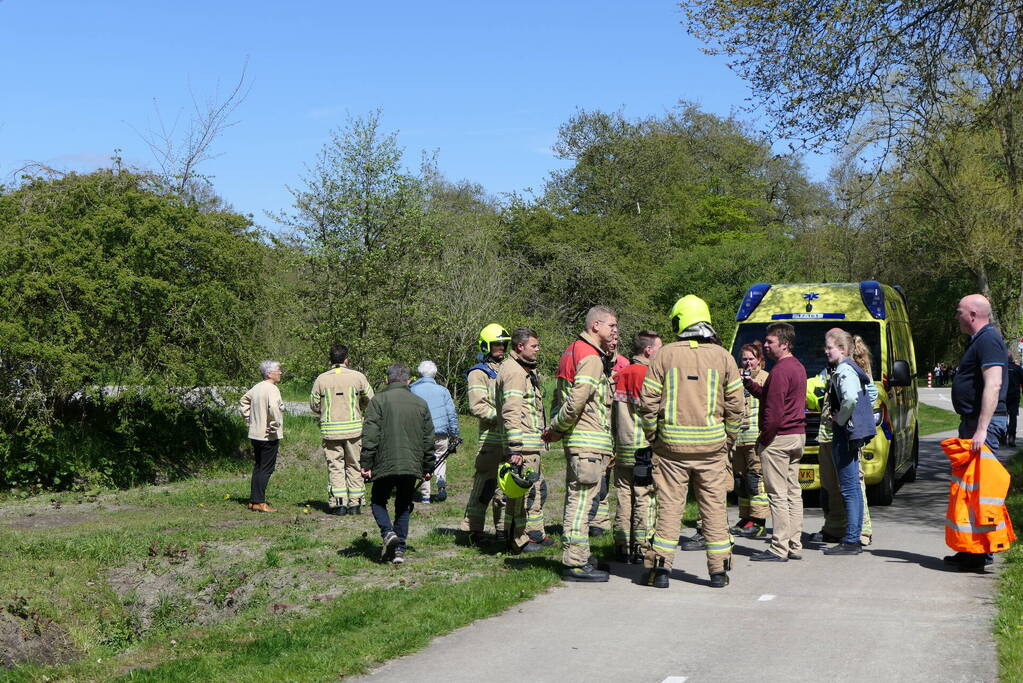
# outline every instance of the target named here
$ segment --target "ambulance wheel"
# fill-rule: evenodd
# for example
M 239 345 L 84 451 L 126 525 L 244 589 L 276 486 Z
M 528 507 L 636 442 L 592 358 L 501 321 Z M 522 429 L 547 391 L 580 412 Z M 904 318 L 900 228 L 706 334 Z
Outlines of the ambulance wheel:
M 883 478 L 879 483 L 867 487 L 868 504 L 872 506 L 889 506 L 893 502 L 895 485 L 895 471 L 893 454 L 894 448 L 889 454 Z

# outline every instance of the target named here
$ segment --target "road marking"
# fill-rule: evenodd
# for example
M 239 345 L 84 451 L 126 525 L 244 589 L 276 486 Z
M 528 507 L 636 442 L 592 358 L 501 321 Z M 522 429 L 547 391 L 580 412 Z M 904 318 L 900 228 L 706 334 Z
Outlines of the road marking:
M 662 683 L 684 683 L 687 679 L 687 677 L 681 676 L 669 676 L 662 681 Z
M 774 600 L 776 596 L 771 594 L 762 594 L 758 599 L 758 601 L 769 601 Z

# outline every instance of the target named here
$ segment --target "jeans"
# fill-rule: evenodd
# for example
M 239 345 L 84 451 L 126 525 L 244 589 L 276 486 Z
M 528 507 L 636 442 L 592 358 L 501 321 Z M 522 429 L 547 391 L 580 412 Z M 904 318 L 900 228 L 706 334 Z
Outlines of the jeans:
M 379 527 L 382 539 L 386 537 L 388 533 L 394 532 L 399 538 L 398 549 L 404 550 L 408 531 L 410 516 L 414 506 L 413 501 L 413 495 L 417 478 L 413 475 L 394 475 L 381 478 L 373 483 L 371 494 L 371 510 L 374 518 Z M 395 503 L 394 508 L 395 516 L 393 527 L 387 511 L 387 503 L 393 491 L 395 495 Z
M 1006 434 L 1008 419 L 1007 415 L 994 415 L 988 427 L 985 443 L 999 461 L 1004 464 L 1011 455 L 1011 452 L 1004 460 L 999 453 L 1000 443 Z M 970 439 L 975 434 L 978 420 L 978 416 L 960 416 L 960 423 L 958 433 L 959 438 Z
M 832 454 L 840 490 L 846 513 L 846 525 L 845 532 L 841 540 L 842 543 L 859 544 L 861 540 L 864 507 L 860 482 L 859 452 L 862 444 L 859 439 L 852 440 L 843 435 L 842 430 L 835 428 Z

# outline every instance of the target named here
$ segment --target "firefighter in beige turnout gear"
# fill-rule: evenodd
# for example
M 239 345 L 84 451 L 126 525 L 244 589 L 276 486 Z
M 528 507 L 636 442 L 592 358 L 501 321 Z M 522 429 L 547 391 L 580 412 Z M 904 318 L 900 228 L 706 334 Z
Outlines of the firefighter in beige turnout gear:
M 614 526 L 615 558 L 628 563 L 641 563 L 654 527 L 654 492 L 652 483 L 637 483 L 635 478 L 636 452 L 649 446 L 644 433 L 638 411 L 642 386 L 650 361 L 662 346 L 660 335 L 653 331 L 641 331 L 634 338 L 634 354 L 629 365 L 616 374 L 613 414 L 615 451 L 614 482 L 617 504 Z
M 760 400 L 744 388 L 745 406 L 744 417 L 733 451 L 733 467 L 738 486 L 737 495 L 740 520 L 730 529 L 733 533 L 751 538 L 763 538 L 766 534 L 766 519 L 770 512 L 769 503 L 764 485 L 760 460 L 756 450 L 756 442 L 759 435 L 758 419 Z M 769 375 L 764 368 L 764 355 L 760 342 L 743 345 L 740 351 L 741 373 L 762 386 Z
M 732 543 L 727 524 L 728 454 L 738 432 L 743 413 L 742 381 L 735 360 L 722 346 L 713 328 L 706 302 L 689 294 L 676 302 L 670 315 L 673 330 L 680 339 L 663 347 L 652 361 L 642 387 L 640 413 L 646 437 L 653 445 L 653 475 L 656 499 L 655 532 L 643 563 L 649 568 L 646 584 L 666 589 L 677 546 L 688 485 L 693 480 L 706 545 L 707 562 L 713 588 L 728 585 Z
M 540 437 L 547 425 L 540 382 L 536 371 L 537 357 L 540 347 L 537 333 L 531 329 L 520 328 L 513 331 L 511 338 L 511 352 L 500 365 L 495 392 L 498 411 L 501 417 L 508 462 L 540 475 L 523 497 L 508 498 L 505 520 L 505 532 L 509 548 L 528 553 L 537 552 L 554 543 L 545 535 L 543 507 L 547 494 L 547 485 L 542 475 L 541 454 L 547 448 Z
M 557 373 L 557 387 L 550 426 L 544 433 L 543 439 L 549 442 L 563 439 L 566 458 L 566 495 L 563 526 L 564 542 L 562 561 L 566 568 L 562 577 L 570 581 L 608 581 L 608 572 L 596 568 L 590 556 L 588 528 L 599 501 L 600 485 L 613 451 L 610 416 L 613 388 L 610 380 L 611 368 L 610 342 L 618 336 L 617 316 L 612 309 L 596 305 L 587 312 L 586 331 L 562 353 Z
M 309 404 L 313 414 L 319 416 L 322 442 L 328 473 L 328 513 L 337 515 L 360 514 L 365 494 L 365 487 L 360 465 L 363 411 L 374 394 L 365 375 L 348 367 L 348 348 L 342 345 L 333 345 L 330 350 L 331 368 L 317 377 L 311 391 Z
M 504 536 L 504 520 L 506 497 L 497 485 L 497 469 L 505 459 L 502 421 L 496 407 L 496 384 L 499 367 L 511 337 L 502 326 L 495 323 L 486 326 L 481 330 L 478 341 L 481 361 L 470 369 L 467 375 L 467 393 L 470 412 L 479 420 L 479 445 L 475 460 L 475 472 L 461 528 L 469 533 L 469 542 L 474 544 L 482 542 L 488 504 L 492 506 L 495 532 L 499 538 Z

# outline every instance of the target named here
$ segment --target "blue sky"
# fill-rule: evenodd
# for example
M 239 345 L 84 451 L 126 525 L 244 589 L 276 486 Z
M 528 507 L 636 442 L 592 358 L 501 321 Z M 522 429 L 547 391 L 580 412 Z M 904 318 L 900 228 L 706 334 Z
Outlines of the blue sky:
M 274 227 L 264 212 L 286 209 L 292 200 L 285 186 L 300 186 L 300 176 L 334 129 L 344 125 L 347 114 L 362 115 L 379 106 L 385 131 L 397 131 L 409 164 L 417 164 L 420 150 L 438 150 L 439 168 L 450 180 L 471 179 L 493 193 L 540 189 L 549 171 L 564 164 L 549 152 L 559 127 L 578 109 L 622 109 L 629 118 L 662 113 L 683 98 L 721 116 L 738 111 L 750 93 L 719 58 L 704 55 L 682 27 L 679 6 L 659 0 L 630 3 L 602 1 L 492 3 L 220 2 L 133 2 L 0 0 L 0 54 L 5 64 L 0 112 L 0 183 L 31 160 L 79 172 L 105 165 L 116 147 L 131 166 L 153 167 L 153 158 L 137 132 L 156 125 L 154 100 L 167 123 L 190 115 L 190 91 L 202 99 L 230 89 L 246 63 L 251 90 L 213 150 L 220 155 L 200 169 L 214 176 L 215 189 L 240 212 L 253 214 L 258 224 Z M 824 179 L 829 159 L 807 158 L 812 178 Z

